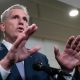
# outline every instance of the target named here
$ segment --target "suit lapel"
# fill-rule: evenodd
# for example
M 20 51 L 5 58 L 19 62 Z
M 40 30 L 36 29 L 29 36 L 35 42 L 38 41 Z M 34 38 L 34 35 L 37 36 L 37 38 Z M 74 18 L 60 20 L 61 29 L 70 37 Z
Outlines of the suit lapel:
M 7 79 L 8 80 L 22 80 L 22 79 L 16 66 L 17 65 L 14 65 L 11 70 L 11 72 Z M 1 43 L 0 46 L 0 59 L 1 59 L 6 55 L 8 51 L 6 47 Z
M 16 66 L 17 65 L 14 65 L 11 70 L 11 74 L 8 76 L 7 80 L 22 80 L 22 79 Z
M 1 43 L 0 46 L 0 59 L 1 59 L 6 55 L 8 51 L 6 47 Z

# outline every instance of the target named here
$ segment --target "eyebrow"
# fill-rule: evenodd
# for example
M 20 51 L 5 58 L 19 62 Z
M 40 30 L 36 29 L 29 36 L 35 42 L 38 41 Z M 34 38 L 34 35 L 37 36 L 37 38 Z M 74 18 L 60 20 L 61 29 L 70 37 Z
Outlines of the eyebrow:
M 20 16 L 18 15 L 13 15 L 12 18 L 18 18 Z M 23 19 L 27 22 L 28 21 L 27 17 L 24 16 Z

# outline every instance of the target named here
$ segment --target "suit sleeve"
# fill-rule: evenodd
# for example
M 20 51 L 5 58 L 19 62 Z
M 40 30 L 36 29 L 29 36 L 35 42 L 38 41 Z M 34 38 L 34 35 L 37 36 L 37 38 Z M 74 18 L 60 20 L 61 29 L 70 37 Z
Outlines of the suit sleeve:
M 1 74 L 0 72 L 0 80 L 3 80 Z

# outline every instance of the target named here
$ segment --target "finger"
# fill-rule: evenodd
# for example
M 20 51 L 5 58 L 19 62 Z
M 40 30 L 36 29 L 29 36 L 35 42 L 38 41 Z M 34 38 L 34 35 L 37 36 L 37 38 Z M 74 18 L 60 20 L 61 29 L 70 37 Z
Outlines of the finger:
M 70 36 L 72 37 L 69 37 L 68 42 L 67 40 L 66 48 L 70 48 L 73 41 L 75 37 L 74 36 Z
M 25 36 L 20 36 L 20 38 L 19 36 L 13 44 L 12 50 L 13 48 L 13 50 L 18 48 L 21 42 L 24 40 Z
M 19 55 L 19 61 L 21 61 L 25 59 L 31 55 L 34 54 L 39 50 L 40 50 L 41 47 L 40 46 L 36 46 L 30 49 L 26 49 L 25 47 L 23 48 L 25 52 L 25 53 Z
M 25 45 L 26 44 L 26 40 L 24 40 L 19 44 L 18 49 L 22 49 Z
M 41 48 L 41 46 L 37 45 L 39 46 L 36 46 L 30 49 L 28 49 L 28 51 L 30 55 L 40 50 Z
M 54 47 L 54 50 L 55 58 L 61 67 L 62 67 L 62 65 L 60 57 L 60 53 L 58 48 Z
M 35 25 L 37 24 L 33 24 L 29 27 L 31 28 L 30 31 L 29 36 L 30 36 L 39 28 Z
M 80 51 L 80 41 L 79 43 L 75 50 L 78 52 Z
M 54 50 L 55 58 L 57 58 L 60 54 L 59 49 L 55 47 L 54 46 Z
M 32 29 L 32 31 L 34 31 L 38 29 L 38 28 L 36 24 L 32 24 L 32 25 L 28 27 Z
M 75 53 L 75 58 L 78 58 L 76 59 L 80 60 L 80 53 L 79 51 L 76 55 Z
M 28 27 L 29 28 L 25 31 L 26 37 L 27 40 L 38 28 L 36 25 L 37 24 L 32 24 L 32 25 Z
M 80 41 L 80 35 L 78 35 L 74 40 L 72 43 L 71 47 L 74 51 L 75 50 Z

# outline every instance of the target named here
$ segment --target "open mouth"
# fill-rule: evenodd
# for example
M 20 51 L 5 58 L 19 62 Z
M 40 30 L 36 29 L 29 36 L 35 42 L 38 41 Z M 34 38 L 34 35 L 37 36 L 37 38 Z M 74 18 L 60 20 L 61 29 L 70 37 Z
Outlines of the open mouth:
M 24 30 L 24 28 L 20 27 L 17 29 L 19 32 L 23 32 Z

